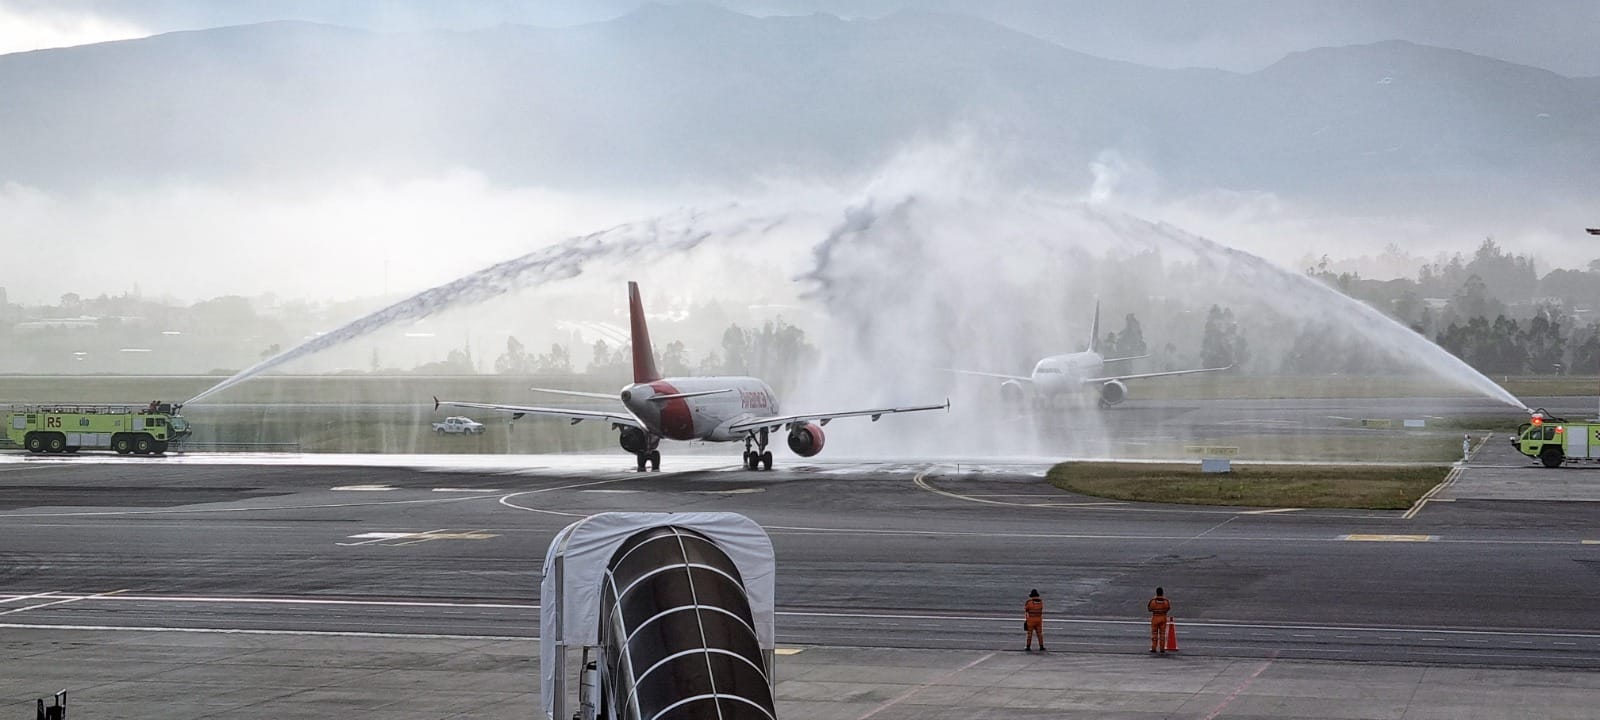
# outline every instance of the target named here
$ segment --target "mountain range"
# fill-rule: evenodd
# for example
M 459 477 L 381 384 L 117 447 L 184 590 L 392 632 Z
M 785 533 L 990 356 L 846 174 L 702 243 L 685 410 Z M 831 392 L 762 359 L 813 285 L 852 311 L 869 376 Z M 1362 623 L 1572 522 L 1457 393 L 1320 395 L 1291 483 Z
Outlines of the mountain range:
M 0 56 L 0 181 L 64 192 L 168 182 L 313 181 L 331 175 L 414 175 L 468 168 L 504 184 L 596 188 L 705 184 L 733 187 L 769 175 L 835 177 L 867 172 L 907 145 L 965 135 L 992 152 L 1006 171 L 1035 182 L 1088 184 L 1091 164 L 1110 150 L 1159 176 L 1166 189 L 1260 191 L 1325 201 L 1405 205 L 1418 198 L 1517 203 L 1592 196 L 1600 166 L 1600 78 L 1576 78 L 1457 51 L 1397 41 L 1297 52 L 1256 73 L 1154 68 L 1089 56 L 992 23 L 958 16 L 906 11 L 876 19 L 843 20 L 827 15 L 756 18 L 702 5 L 649 6 L 612 21 L 561 29 L 505 25 L 480 30 L 389 34 L 293 21 L 164 34 L 142 39 Z

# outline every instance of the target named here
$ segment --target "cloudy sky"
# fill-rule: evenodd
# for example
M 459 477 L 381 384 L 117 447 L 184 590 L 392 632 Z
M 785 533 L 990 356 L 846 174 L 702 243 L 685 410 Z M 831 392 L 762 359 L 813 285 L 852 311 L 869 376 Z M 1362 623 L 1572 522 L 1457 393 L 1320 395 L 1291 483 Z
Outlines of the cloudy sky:
M 1398 39 L 1459 49 L 1578 76 L 1600 76 L 1600 3 L 1589 0 L 1221 0 L 877 0 L 716 0 L 713 4 L 756 15 L 822 12 L 849 17 L 872 17 L 910 8 L 982 17 L 1091 54 L 1165 67 L 1198 66 L 1243 71 L 1258 69 L 1297 49 Z M 100 0 L 0 0 L 0 54 L 142 36 L 171 31 L 289 19 L 315 21 L 387 31 L 405 31 L 433 28 L 469 29 L 506 22 L 546 26 L 562 26 L 605 20 L 634 10 L 640 0 L 462 0 L 447 3 L 430 0 Z

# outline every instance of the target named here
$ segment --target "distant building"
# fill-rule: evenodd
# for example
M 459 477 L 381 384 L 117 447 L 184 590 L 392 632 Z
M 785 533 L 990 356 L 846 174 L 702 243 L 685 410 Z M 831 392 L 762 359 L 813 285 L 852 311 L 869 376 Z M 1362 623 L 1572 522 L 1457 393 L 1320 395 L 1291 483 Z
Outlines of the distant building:
M 1422 299 L 1424 306 L 1433 310 L 1441 310 L 1447 307 L 1450 302 L 1448 298 L 1435 298 L 1431 297 Z
M 100 327 L 100 318 L 89 316 L 80 316 L 71 318 L 55 318 L 17 323 L 14 327 L 15 331 L 19 333 L 35 332 L 60 329 L 90 329 Z

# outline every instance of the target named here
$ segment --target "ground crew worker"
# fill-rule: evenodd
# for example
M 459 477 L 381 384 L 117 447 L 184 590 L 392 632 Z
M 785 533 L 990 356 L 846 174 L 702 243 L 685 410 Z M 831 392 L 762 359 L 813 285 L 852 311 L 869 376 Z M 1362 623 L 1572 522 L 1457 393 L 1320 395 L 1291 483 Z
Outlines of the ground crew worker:
M 1470 439 L 1470 434 L 1464 434 L 1463 441 L 1463 462 L 1469 461 L 1471 444 Z
M 1165 597 L 1163 588 L 1158 587 L 1155 592 L 1155 596 L 1147 604 L 1147 608 L 1151 615 L 1151 653 L 1166 653 L 1167 624 L 1171 608 L 1171 602 Z
M 1026 651 L 1032 651 L 1033 638 L 1037 635 L 1040 651 L 1046 651 L 1042 631 L 1042 623 L 1044 608 L 1043 602 L 1037 589 L 1032 589 L 1024 605 L 1025 617 L 1024 625 L 1027 636 Z

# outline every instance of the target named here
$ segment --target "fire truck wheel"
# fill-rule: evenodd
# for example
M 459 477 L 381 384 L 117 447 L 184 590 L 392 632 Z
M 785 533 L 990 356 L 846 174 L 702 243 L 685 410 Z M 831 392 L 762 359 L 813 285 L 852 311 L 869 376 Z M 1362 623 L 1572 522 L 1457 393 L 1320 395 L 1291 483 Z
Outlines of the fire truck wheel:
M 146 435 L 139 435 L 134 441 L 134 452 L 137 454 L 149 454 L 153 446 L 153 441 Z
M 29 433 L 25 439 L 25 446 L 30 452 L 41 453 L 45 451 L 44 439 L 38 433 Z
M 119 454 L 128 454 L 131 450 L 131 442 L 126 435 L 115 435 L 112 441 L 112 448 Z
M 64 451 L 65 447 L 65 438 L 59 434 L 51 433 L 46 441 L 47 450 L 52 453 L 59 453 Z

